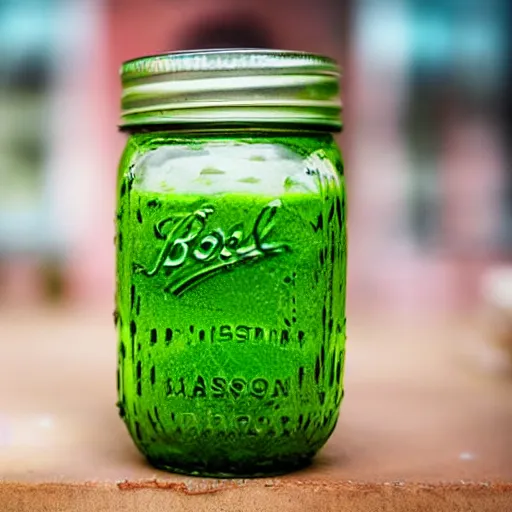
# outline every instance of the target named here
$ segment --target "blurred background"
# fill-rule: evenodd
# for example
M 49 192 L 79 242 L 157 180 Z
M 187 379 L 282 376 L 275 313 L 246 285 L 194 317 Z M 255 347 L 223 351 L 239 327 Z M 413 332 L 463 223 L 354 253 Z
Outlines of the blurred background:
M 336 57 L 344 68 L 345 133 L 339 138 L 346 157 L 350 202 L 349 308 L 356 313 L 411 315 L 471 312 L 481 307 L 482 281 L 489 269 L 508 263 L 512 255 L 512 184 L 510 136 L 512 115 L 510 105 L 511 65 L 510 32 L 512 9 L 509 0 L 243 0 L 0 0 L 0 307 L 81 306 L 112 308 L 114 279 L 113 212 L 117 163 L 125 137 L 116 131 L 120 90 L 118 70 L 123 60 L 159 52 L 208 47 L 265 47 L 312 51 Z
M 126 139 L 117 129 L 121 88 L 118 73 L 122 61 L 147 54 L 186 49 L 222 47 L 264 47 L 311 51 L 335 57 L 344 68 L 343 89 L 345 130 L 338 138 L 345 154 L 349 201 L 349 243 L 347 400 L 342 409 L 339 447 L 347 447 L 347 455 L 332 450 L 327 460 L 344 468 L 350 481 L 367 481 L 383 470 L 394 486 L 405 479 L 460 482 L 510 481 L 512 462 L 512 281 L 512 113 L 510 95 L 512 88 L 512 0 L 0 0 L 0 399 L 0 479 L 19 478 L 54 480 L 99 481 L 106 476 L 119 483 L 138 474 L 153 479 L 150 468 L 146 474 L 115 412 L 115 337 L 112 316 L 114 292 L 114 202 L 117 165 Z

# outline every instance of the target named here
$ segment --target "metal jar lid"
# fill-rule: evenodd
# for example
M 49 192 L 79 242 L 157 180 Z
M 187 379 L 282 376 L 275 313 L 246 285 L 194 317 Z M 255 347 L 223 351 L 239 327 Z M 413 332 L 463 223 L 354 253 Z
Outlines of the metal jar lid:
M 177 52 L 139 58 L 124 63 L 120 71 L 123 89 L 121 104 L 121 127 L 126 128 L 138 126 L 163 124 L 177 126 L 194 124 L 243 125 L 265 124 L 274 126 L 287 125 L 313 126 L 332 131 L 341 130 L 340 71 L 335 61 L 326 57 L 307 53 L 275 50 L 257 50 L 237 49 Z

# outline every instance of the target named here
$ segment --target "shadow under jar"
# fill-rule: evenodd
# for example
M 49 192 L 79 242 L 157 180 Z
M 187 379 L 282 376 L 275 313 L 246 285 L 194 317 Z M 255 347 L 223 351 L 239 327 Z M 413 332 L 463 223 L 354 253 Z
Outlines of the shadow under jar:
M 222 477 L 273 475 L 306 466 L 334 431 L 342 399 L 345 347 L 346 233 L 343 163 L 332 133 L 340 130 L 339 71 L 334 61 L 320 56 L 286 51 L 221 50 L 174 53 L 132 60 L 122 65 L 122 129 L 129 135 L 118 174 L 117 237 L 117 307 L 115 315 L 119 333 L 118 408 L 135 443 L 154 466 L 175 472 Z

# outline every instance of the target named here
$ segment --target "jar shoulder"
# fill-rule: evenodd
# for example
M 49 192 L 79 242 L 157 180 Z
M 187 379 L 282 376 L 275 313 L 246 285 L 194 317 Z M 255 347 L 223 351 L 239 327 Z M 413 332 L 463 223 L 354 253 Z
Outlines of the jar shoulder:
M 343 173 L 343 162 L 340 150 L 333 136 L 329 134 L 316 134 L 285 136 L 259 134 L 253 135 L 177 136 L 171 133 L 139 133 L 130 135 L 121 159 L 118 178 L 130 177 L 135 188 L 153 192 L 208 195 L 226 192 L 282 194 L 297 192 L 310 192 L 318 189 L 318 180 L 339 181 Z

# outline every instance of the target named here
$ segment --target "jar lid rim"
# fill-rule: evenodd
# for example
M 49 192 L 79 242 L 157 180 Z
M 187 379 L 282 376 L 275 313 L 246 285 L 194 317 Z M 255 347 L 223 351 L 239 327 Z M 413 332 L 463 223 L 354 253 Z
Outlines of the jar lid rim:
M 139 78 L 165 73 L 175 73 L 191 71 L 220 71 L 257 69 L 288 68 L 317 69 L 319 71 L 341 74 L 340 68 L 336 61 L 329 57 L 314 53 L 290 50 L 236 48 L 234 49 L 212 49 L 177 51 L 138 57 L 123 62 L 120 70 L 120 74 L 123 80 Z

